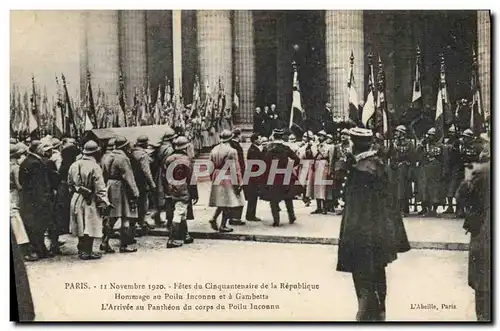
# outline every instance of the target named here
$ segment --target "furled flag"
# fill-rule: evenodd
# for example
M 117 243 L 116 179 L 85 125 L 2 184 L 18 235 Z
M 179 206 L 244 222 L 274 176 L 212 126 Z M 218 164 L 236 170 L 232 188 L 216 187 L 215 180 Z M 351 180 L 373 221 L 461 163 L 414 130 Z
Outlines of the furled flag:
M 473 53 L 473 67 L 471 79 L 472 99 L 472 105 L 470 115 L 470 128 L 472 129 L 476 136 L 479 136 L 483 128 L 483 124 L 484 122 L 479 82 L 478 66 L 476 54 L 474 50 Z
M 85 129 L 86 131 L 91 130 L 95 127 L 97 126 L 97 122 L 96 109 L 94 101 L 92 89 L 91 84 L 91 77 L 90 72 L 87 72 L 87 83 L 86 98 L 85 103 L 86 101 L 85 110 Z
M 368 128 L 368 123 L 375 113 L 375 90 L 374 77 L 372 61 L 372 55 L 371 52 L 368 56 L 369 73 L 368 82 L 368 93 L 366 101 L 363 107 L 362 114 L 362 123 L 365 128 Z
M 348 93 L 349 119 L 355 123 L 359 123 L 359 101 L 357 92 L 355 88 L 355 82 L 353 69 L 354 61 L 354 56 L 351 50 L 350 65 L 350 69 L 349 78 L 347 83 Z
M 58 135 L 62 135 L 65 131 L 65 110 L 63 100 L 63 93 L 58 79 L 57 76 L 55 77 L 57 88 L 56 97 L 57 97 L 55 106 L 54 111 L 54 119 L 55 117 L 54 124 L 54 130 Z
M 417 57 L 415 67 L 415 80 L 413 85 L 412 102 L 413 103 L 417 102 L 417 101 L 421 102 L 422 100 L 421 80 L 420 65 L 420 61 L 421 61 L 420 57 L 421 55 L 419 47 L 417 45 Z
M 18 128 L 18 120 L 20 113 L 19 115 L 18 105 L 16 105 L 16 87 L 14 84 L 12 87 L 11 94 L 10 115 L 10 123 L 11 135 L 12 135 L 16 132 L 14 131 L 19 131 Z
M 37 92 L 35 85 L 34 77 L 32 77 L 32 93 L 30 101 L 31 101 L 31 111 L 29 111 L 29 124 L 28 129 L 29 127 L 29 132 L 31 133 L 36 130 L 39 126 L 37 118 L 38 118 Z
M 300 130 L 298 131 L 303 131 L 302 127 L 304 119 L 304 111 L 302 105 L 301 95 L 298 74 L 298 70 L 297 65 L 294 61 L 292 64 L 293 68 L 293 82 L 292 103 L 290 117 L 289 125 L 289 129 L 296 128 L 292 131 Z
M 218 100 L 217 104 L 219 112 L 218 116 L 224 112 L 226 104 L 226 99 L 224 87 L 220 77 L 219 78 L 219 83 Z
M 442 138 L 447 136 L 447 129 L 453 121 L 453 115 L 451 111 L 449 98 L 447 90 L 445 70 L 445 66 L 444 57 L 441 53 L 440 60 L 440 78 L 439 87 L 436 106 L 435 121 L 436 135 Z
M 388 118 L 387 103 L 385 98 L 386 92 L 385 74 L 382 62 L 379 55 L 379 65 L 377 81 L 378 88 L 377 101 L 377 105 L 375 119 L 375 130 L 387 139 L 390 139 L 390 136 Z
M 211 91 L 208 80 L 206 81 L 205 82 L 205 103 L 204 101 L 205 109 L 205 115 L 203 115 L 207 118 L 211 118 L 212 112 L 212 104 Z
M 66 109 L 66 115 L 67 119 L 66 126 L 66 133 L 70 134 L 72 136 L 77 135 L 78 133 L 74 119 L 74 116 L 70 98 L 69 95 L 66 84 L 66 80 L 64 75 L 62 74 L 63 87 L 64 91 L 64 101 Z M 73 133 L 71 133 L 71 130 L 73 130 Z
M 197 75 L 195 77 L 195 81 L 193 89 L 193 94 L 192 111 L 192 115 L 191 113 L 192 118 L 197 117 L 199 113 L 198 110 L 201 105 L 200 94 L 200 88 L 199 79 Z
M 238 110 L 240 106 L 239 93 L 239 80 L 236 76 L 234 89 L 233 104 L 233 114 L 235 114 Z
M 119 95 L 118 99 L 119 107 L 123 116 L 123 121 L 121 120 L 121 116 L 117 115 L 119 126 L 123 123 L 126 128 L 127 126 L 127 115 L 126 103 L 125 86 L 122 73 L 120 73 L 119 80 Z
M 163 106 L 164 104 L 164 108 L 167 108 L 171 106 L 172 100 L 172 93 L 170 80 L 167 77 L 166 80 L 165 90 L 164 94 L 165 94 L 163 99 L 164 101 Z
M 154 122 L 154 124 L 158 125 L 161 124 L 162 103 L 161 99 L 161 85 L 158 86 L 156 103 L 155 105 L 153 118 Z

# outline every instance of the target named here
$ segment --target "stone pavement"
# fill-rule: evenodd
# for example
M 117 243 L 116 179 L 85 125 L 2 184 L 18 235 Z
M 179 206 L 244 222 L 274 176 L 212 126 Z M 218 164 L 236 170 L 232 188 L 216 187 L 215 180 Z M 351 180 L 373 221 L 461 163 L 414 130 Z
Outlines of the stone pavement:
M 208 200 L 210 189 L 210 182 L 204 182 L 197 185 L 200 197 L 198 204 L 194 208 L 195 220 L 189 221 L 190 232 L 196 238 L 238 240 L 272 242 L 301 243 L 316 244 L 337 244 L 339 234 L 341 217 L 331 213 L 327 215 L 309 215 L 315 208 L 315 202 L 312 202 L 310 207 L 306 207 L 302 201 L 296 199 L 294 203 L 297 219 L 296 223 L 292 225 L 288 224 L 288 220 L 284 203 L 281 204 L 281 226 L 277 228 L 271 226 L 272 220 L 269 204 L 263 200 L 259 202 L 256 215 L 264 221 L 260 223 L 248 222 L 242 226 L 232 226 L 235 232 L 222 234 L 213 231 L 208 222 L 216 209 L 208 206 Z M 468 250 L 469 235 L 462 229 L 463 219 L 454 219 L 449 217 L 425 218 L 412 215 L 404 219 L 405 226 L 412 248 L 421 249 Z M 167 236 L 166 229 L 159 228 L 152 231 L 150 235 Z
M 37 321 L 353 321 L 358 307 L 350 274 L 336 271 L 337 247 L 328 245 L 284 244 L 228 241 L 222 240 L 198 240 L 179 249 L 165 249 L 166 237 L 139 237 L 140 250 L 133 254 L 107 254 L 101 260 L 81 261 L 76 257 L 76 238 L 69 237 L 63 249 L 66 255 L 26 264 L 33 296 Z M 460 251 L 413 250 L 403 254 L 387 268 L 388 288 L 387 321 L 475 321 L 473 290 L 467 286 L 467 253 Z M 278 284 L 278 289 L 258 290 L 239 289 L 221 290 L 193 289 L 198 282 L 203 288 L 209 284 Z M 318 290 L 281 289 L 279 283 L 319 285 Z M 147 289 L 133 290 L 129 289 L 111 290 L 111 283 L 145 285 Z M 267 299 L 236 299 L 237 293 L 246 295 L 259 294 L 268 295 Z M 216 294 L 216 299 L 188 299 L 187 294 Z M 147 309 L 163 305 L 180 306 L 180 311 Z M 130 311 L 107 309 L 109 304 L 135 308 Z M 415 309 L 417 304 L 435 305 L 435 309 Z M 76 282 L 86 283 L 89 289 L 74 289 Z M 176 289 L 174 283 L 182 283 L 193 288 Z M 250 309 L 250 304 L 269 306 L 262 309 Z M 147 285 L 153 285 L 165 289 L 153 290 Z M 183 310 L 185 304 L 191 305 L 193 310 Z M 138 305 L 145 305 L 145 310 L 136 310 Z M 132 297 L 130 295 L 149 295 L 150 297 Z M 218 304 L 225 305 L 226 309 L 216 308 Z M 271 305 L 280 306 L 276 309 L 269 309 Z M 170 299 L 165 299 L 166 292 Z

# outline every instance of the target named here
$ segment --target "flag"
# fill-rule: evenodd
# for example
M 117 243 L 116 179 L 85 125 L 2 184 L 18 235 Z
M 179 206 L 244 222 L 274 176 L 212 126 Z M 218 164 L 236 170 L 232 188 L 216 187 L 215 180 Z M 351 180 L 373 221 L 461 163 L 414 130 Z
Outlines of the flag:
M 234 90 L 233 101 L 233 114 L 237 112 L 240 106 L 239 93 L 239 82 L 238 77 L 236 77 Z
M 354 56 L 351 50 L 350 65 L 350 69 L 349 78 L 347 83 L 348 93 L 349 120 L 350 119 L 357 124 L 359 121 L 359 101 L 357 92 L 355 88 L 354 71 L 353 73 Z
M 436 106 L 435 121 L 436 135 L 442 138 L 447 136 L 447 129 L 453 121 L 453 115 L 450 106 L 449 96 L 448 95 L 446 82 L 445 67 L 444 57 L 441 53 L 440 73 L 440 77 L 439 88 L 437 96 Z
M 119 106 L 123 115 L 123 123 L 126 128 L 127 124 L 127 115 L 126 102 L 125 87 L 123 77 L 123 76 L 120 72 L 119 81 L 119 98 L 118 103 L 119 101 Z M 118 115 L 118 119 L 119 121 L 119 117 Z
M 18 128 L 18 122 L 19 114 L 18 105 L 16 105 L 16 87 L 14 84 L 12 87 L 11 94 L 10 115 L 10 123 L 11 135 L 13 135 L 15 131 L 19 131 Z
M 30 133 L 31 133 L 36 130 L 39 126 L 37 118 L 38 116 L 37 94 L 37 93 L 35 85 L 34 77 L 32 77 L 32 92 L 30 102 L 31 100 L 31 108 L 28 114 L 28 128 Z
M 370 53 L 368 57 L 369 61 L 369 66 L 368 89 L 368 93 L 367 98 L 362 110 L 362 123 L 365 128 L 368 128 L 368 123 L 375 113 L 375 89 L 374 80 L 373 67 L 371 59 L 372 59 L 372 55 Z
M 199 79 L 197 75 L 195 77 L 195 81 L 193 89 L 193 93 L 192 112 L 192 117 L 197 117 L 199 113 L 198 114 L 198 109 L 201 105 L 200 94 L 200 88 Z
M 414 103 L 418 101 L 422 101 L 421 81 L 420 64 L 420 50 L 418 46 L 417 49 L 417 58 L 415 66 L 415 79 L 413 84 L 412 103 Z
M 153 118 L 154 120 L 154 124 L 158 125 L 161 124 L 161 114 L 162 110 L 161 93 L 161 85 L 158 86 L 157 96 L 157 100 L 155 106 Z
M 484 122 L 483 114 L 479 81 L 478 66 L 476 55 L 474 50 L 473 52 L 473 67 L 471 79 L 472 105 L 470 113 L 470 128 L 472 129 L 476 136 L 479 136 L 483 128 Z
M 386 92 L 385 74 L 382 62 L 379 56 L 379 67 L 377 80 L 377 84 L 378 88 L 375 118 L 375 124 L 374 129 L 387 139 L 390 139 L 389 125 L 388 121 L 388 117 L 387 104 L 385 96 Z
M 62 74 L 63 87 L 64 91 L 64 101 L 66 112 L 66 119 L 67 117 L 66 126 L 66 133 L 71 135 L 72 136 L 73 136 L 78 134 L 76 126 L 74 119 L 73 109 L 71 103 L 71 102 L 67 88 L 66 83 L 65 76 Z
M 304 116 L 305 114 L 302 105 L 301 95 L 298 74 L 298 70 L 297 66 L 295 62 L 293 62 L 293 80 L 292 103 L 290 116 L 289 129 L 295 128 L 303 132 L 302 124 L 303 126 Z

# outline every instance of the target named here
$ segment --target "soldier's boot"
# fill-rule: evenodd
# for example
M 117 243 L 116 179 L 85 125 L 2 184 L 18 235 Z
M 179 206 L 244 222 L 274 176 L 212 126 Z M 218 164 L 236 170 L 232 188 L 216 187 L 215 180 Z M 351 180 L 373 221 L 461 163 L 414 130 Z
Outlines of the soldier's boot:
M 321 200 L 322 202 L 322 214 L 325 214 L 326 215 L 328 211 L 327 202 L 326 200 Z
M 128 245 L 132 243 L 133 236 L 133 232 L 132 231 L 136 230 L 128 226 L 123 226 L 123 224 L 120 230 L 120 247 L 119 249 L 120 253 L 130 253 L 137 252 L 137 249 L 128 247 Z
M 418 213 L 419 216 L 425 216 L 429 211 L 428 207 L 428 203 L 424 202 L 422 204 L 422 210 L 419 212 Z
M 110 221 L 106 220 L 104 224 L 102 242 L 100 246 L 100 250 L 106 253 L 115 253 L 115 250 L 114 250 L 110 247 L 109 242 L 110 237 L 113 233 L 113 227 Z
M 224 233 L 233 232 L 233 229 L 226 226 L 229 219 L 230 215 L 231 214 L 224 210 L 223 213 L 221 224 L 218 230 L 220 231 L 218 232 Z
M 86 248 L 88 256 L 90 260 L 99 259 L 102 257 L 101 253 L 97 252 L 93 252 L 93 248 L 94 238 L 92 237 L 87 237 L 86 244 Z
M 184 239 L 183 237 L 184 244 L 190 244 L 194 242 L 194 240 L 190 235 L 188 229 L 187 220 L 183 220 L 181 223 L 182 233 L 183 231 Z
M 80 257 L 85 254 L 85 238 L 83 235 L 82 237 L 78 237 L 78 241 L 77 248 L 79 257 Z
M 296 220 L 295 212 L 294 211 L 293 200 L 285 200 L 286 207 L 289 221 L 289 224 L 293 224 Z
M 167 243 L 166 247 L 169 248 L 177 248 L 183 246 L 183 236 L 184 236 L 181 225 L 180 223 L 173 223 L 172 226 Z
M 318 199 L 316 199 L 317 205 L 317 209 L 310 213 L 313 214 L 318 214 L 322 213 L 322 200 Z
M 452 207 L 452 202 L 453 198 L 452 197 L 448 197 L 447 200 L 447 207 L 443 213 L 444 214 L 454 214 L 453 205 Z

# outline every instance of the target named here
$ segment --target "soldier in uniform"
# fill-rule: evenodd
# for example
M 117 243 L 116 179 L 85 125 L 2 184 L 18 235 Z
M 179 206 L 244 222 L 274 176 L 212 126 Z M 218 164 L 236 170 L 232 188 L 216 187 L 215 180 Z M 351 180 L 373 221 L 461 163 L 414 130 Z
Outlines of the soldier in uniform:
M 438 137 L 436 137 L 436 128 L 430 128 L 427 133 L 426 138 L 417 152 L 420 157 L 419 161 L 421 174 L 419 186 L 420 196 L 422 203 L 422 209 L 419 215 L 437 216 L 437 212 L 436 212 L 438 205 L 442 202 L 443 190 L 444 158 L 444 151 L 443 146 Z
M 103 224 L 102 217 L 112 207 L 107 196 L 107 190 L 101 168 L 97 162 L 100 149 L 96 142 L 91 140 L 84 144 L 83 156 L 81 160 L 76 161 L 69 169 L 68 180 L 69 189 L 72 194 L 70 220 L 70 230 L 73 235 L 79 238 L 78 247 L 79 257 L 84 260 L 97 259 L 101 258 L 101 254 L 93 251 L 93 246 L 94 238 L 101 237 L 103 230 Z
M 396 127 L 396 139 L 393 146 L 390 151 L 389 160 L 390 158 L 389 177 L 390 183 L 394 183 L 395 189 L 395 194 L 398 200 L 403 216 L 409 216 L 409 202 L 412 196 L 411 178 L 410 170 L 416 159 L 416 149 L 411 140 L 407 138 L 407 130 L 405 126 L 401 125 Z
M 387 285 L 385 266 L 397 259 L 397 253 L 405 252 L 410 249 L 402 219 L 392 217 L 385 200 L 388 194 L 388 179 L 385 165 L 377 150 L 371 149 L 373 133 L 370 129 L 352 128 L 350 131 L 353 142 L 353 152 L 344 164 L 348 176 L 345 197 L 345 210 L 342 217 L 339 242 L 337 271 L 351 272 L 358 301 L 358 312 L 356 316 L 356 321 L 385 321 Z
M 152 161 L 147 151 L 149 139 L 146 135 L 140 135 L 137 139 L 135 146 L 132 150 L 131 157 L 131 163 L 134 173 L 136 184 L 139 190 L 139 197 L 137 202 L 138 222 L 144 235 L 150 230 L 149 224 L 145 221 L 145 217 L 149 209 L 148 202 L 149 192 L 156 192 L 157 188 L 151 172 L 151 163 Z
M 477 319 L 479 321 L 491 321 L 491 254 L 492 250 L 491 241 L 491 203 L 490 199 L 491 193 L 491 171 L 488 153 L 487 151 L 481 155 L 480 163 L 466 169 L 465 179 L 460 185 L 457 192 L 456 199 L 467 211 L 465 216 L 464 229 L 470 234 L 468 276 L 468 283 L 475 293 L 475 304 Z
M 156 155 L 157 159 L 157 167 L 158 171 L 156 175 L 156 183 L 161 183 L 163 180 L 162 176 L 164 175 L 164 162 L 168 156 L 170 156 L 174 151 L 173 145 L 172 143 L 176 136 L 175 130 L 168 128 L 164 135 L 163 134 L 161 145 L 158 147 Z M 161 220 L 161 212 L 164 211 L 166 212 L 167 225 L 167 229 L 171 228 L 173 216 L 173 209 L 172 204 L 170 198 L 166 196 L 163 190 L 164 189 L 163 185 L 157 185 L 157 193 L 156 191 L 157 199 L 156 203 L 157 205 L 157 210 L 153 217 L 155 221 L 155 225 L 160 227 L 166 224 Z
M 334 194 L 334 206 L 337 207 L 339 203 L 339 199 L 344 199 L 345 187 L 345 182 L 347 178 L 347 174 L 345 170 L 345 164 L 347 161 L 348 156 L 352 153 L 352 149 L 353 145 L 349 135 L 349 130 L 345 128 L 341 132 L 340 143 L 335 145 L 334 144 L 334 149 L 331 155 L 331 159 L 330 164 L 334 182 L 333 186 Z M 337 213 L 340 215 L 343 211 L 341 210 Z
M 126 153 L 130 150 L 130 142 L 124 137 L 118 136 L 115 141 L 115 148 L 108 164 L 103 165 L 103 172 L 104 176 L 107 180 L 109 201 L 114 207 L 109 214 L 109 226 L 112 230 L 114 223 L 121 217 L 120 242 L 120 252 L 125 253 L 136 252 L 138 249 L 128 247 L 130 244 L 135 243 L 133 231 L 130 225 L 130 220 L 138 218 L 137 201 L 139 197 L 139 191 L 136 184 L 130 160 Z M 102 247 L 104 251 L 110 253 L 114 252 L 108 244 Z
M 233 137 L 229 143 L 231 147 L 237 151 L 238 161 L 242 176 L 245 172 L 245 166 L 244 153 L 240 143 L 241 135 L 241 131 L 238 127 L 233 130 Z M 233 213 L 229 222 L 230 225 L 243 225 L 246 223 L 242 219 L 243 206 L 232 209 Z
M 103 154 L 100 161 L 102 167 L 104 164 L 108 164 L 109 162 L 108 158 L 112 156 L 112 153 L 115 147 L 115 138 L 110 138 L 112 139 L 109 139 L 106 146 L 106 150 Z
M 293 133 L 289 135 L 287 144 L 294 153 L 297 153 L 297 151 L 299 148 L 299 146 L 297 142 L 296 141 L 296 137 Z
M 253 132 L 259 133 L 260 135 L 264 135 L 265 127 L 265 119 L 263 115 L 260 107 L 257 107 L 254 113 L 253 122 Z
M 445 177 L 447 184 L 447 191 L 446 200 L 447 207 L 443 213 L 446 214 L 454 214 L 453 205 L 453 200 L 459 185 L 462 181 L 464 177 L 464 165 L 460 155 L 461 153 L 460 140 L 455 126 L 451 126 L 448 131 L 449 135 L 449 139 L 445 142 L 444 147 L 445 173 L 444 177 Z M 460 208 L 457 208 L 458 213 Z
M 10 213 L 11 227 L 17 242 L 22 252 L 25 261 L 34 261 L 38 260 L 37 255 L 31 252 L 29 245 L 29 239 L 19 212 L 20 206 L 20 192 L 22 188 L 19 182 L 19 166 L 21 155 L 25 153 L 28 149 L 21 147 L 25 144 L 17 143 L 19 144 L 10 144 Z
M 22 188 L 21 192 L 20 207 L 21 217 L 24 223 L 32 248 L 32 252 L 36 254 L 38 258 L 49 258 L 54 256 L 54 251 L 48 251 L 45 245 L 45 238 L 44 234 L 53 220 L 53 205 L 54 189 L 51 177 L 52 171 L 44 159 L 52 146 L 48 144 L 43 144 L 38 140 L 34 140 L 30 147 L 30 151 L 24 161 L 20 164 L 19 173 L 19 183 Z
M 261 176 L 257 177 L 250 177 L 248 180 L 248 184 L 243 186 L 245 197 L 247 201 L 246 220 L 260 222 L 261 220 L 256 215 L 256 211 L 259 194 L 259 188 L 261 185 Z M 251 161 L 262 160 L 262 152 L 260 148 L 260 135 L 257 133 L 253 133 L 250 139 L 251 141 L 251 145 L 247 152 L 247 161 Z M 258 171 L 258 165 L 252 165 L 251 168 L 252 174 Z
M 470 169 L 475 162 L 476 164 L 479 160 L 479 157 L 483 149 L 480 141 L 474 135 L 473 131 L 470 129 L 466 129 L 461 135 L 459 147 L 461 163 L 464 168 Z M 465 215 L 464 208 L 461 204 L 457 204 L 457 212 L 456 214 L 457 218 L 463 218 Z
M 179 136 L 174 141 L 174 152 L 165 159 L 164 166 L 166 170 L 166 175 L 161 183 L 164 187 L 165 194 L 171 198 L 174 211 L 173 214 L 172 226 L 167 244 L 167 248 L 176 248 L 193 242 L 193 238 L 189 234 L 187 223 L 187 212 L 189 203 L 196 204 L 198 200 L 198 193 L 195 178 L 193 181 L 193 170 L 192 159 L 187 152 L 190 141 L 184 136 Z
M 56 166 L 56 169 L 59 171 L 62 162 L 62 158 L 60 150 L 62 143 L 59 139 L 55 138 L 53 138 L 52 141 L 52 155 L 50 158 L 51 162 L 52 160 Z
M 241 191 L 242 181 L 242 174 L 238 160 L 238 155 L 236 150 L 230 146 L 230 142 L 233 138 L 232 132 L 228 130 L 224 130 L 220 135 L 221 142 L 213 148 L 210 155 L 210 159 L 214 167 L 211 177 L 212 183 L 209 200 L 209 207 L 217 207 L 214 217 L 210 221 L 211 226 L 215 231 L 224 232 L 232 232 L 233 229 L 227 227 L 227 223 L 231 216 L 231 212 L 233 208 L 244 206 L 244 198 Z M 218 228 L 216 218 L 222 211 L 222 222 Z
M 318 143 L 314 152 L 313 153 L 314 159 L 313 168 L 308 179 L 308 187 L 312 186 L 312 195 L 308 196 L 311 198 L 315 198 L 317 203 L 317 209 L 310 214 L 317 214 L 321 213 L 326 215 L 327 213 L 326 202 L 328 185 L 327 185 L 322 182 L 328 180 L 329 174 L 329 163 L 330 157 L 329 153 L 330 151 L 329 146 L 326 142 L 327 134 L 323 129 L 318 134 Z
M 297 195 L 301 193 L 301 186 L 296 184 L 297 178 L 293 172 L 290 177 L 281 172 L 286 169 L 290 160 L 294 161 L 294 166 L 298 166 L 301 161 L 298 157 L 289 147 L 285 145 L 282 139 L 284 134 L 283 129 L 275 129 L 273 133 L 274 137 L 274 141 L 266 146 L 263 152 L 263 159 L 266 164 L 266 170 L 263 177 L 266 181 L 261 196 L 263 200 L 269 201 L 273 218 L 273 226 L 277 228 L 280 224 L 279 205 L 280 201 L 285 200 L 289 223 L 293 224 L 296 220 L 293 204 L 293 198 Z M 273 160 L 277 160 L 277 170 L 274 178 L 270 178 Z

